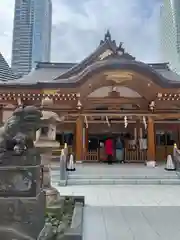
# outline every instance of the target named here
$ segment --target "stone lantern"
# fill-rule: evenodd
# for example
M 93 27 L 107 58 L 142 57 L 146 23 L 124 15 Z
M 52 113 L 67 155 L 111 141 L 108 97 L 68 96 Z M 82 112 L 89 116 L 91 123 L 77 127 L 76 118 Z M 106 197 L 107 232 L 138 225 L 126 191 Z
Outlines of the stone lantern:
M 54 188 L 51 185 L 50 167 L 52 158 L 52 150 L 60 147 L 60 143 L 56 141 L 56 126 L 57 122 L 59 122 L 63 120 L 63 118 L 59 118 L 59 117 L 56 113 L 47 111 L 42 111 L 43 116 L 42 118 L 46 123 L 48 127 L 48 131 L 46 136 L 42 136 L 41 133 L 37 133 L 37 138 L 35 142 L 35 146 L 38 148 L 41 155 L 41 163 L 43 171 L 43 185 L 46 195 L 46 204 L 48 205 L 53 202 L 59 199 L 59 192 Z

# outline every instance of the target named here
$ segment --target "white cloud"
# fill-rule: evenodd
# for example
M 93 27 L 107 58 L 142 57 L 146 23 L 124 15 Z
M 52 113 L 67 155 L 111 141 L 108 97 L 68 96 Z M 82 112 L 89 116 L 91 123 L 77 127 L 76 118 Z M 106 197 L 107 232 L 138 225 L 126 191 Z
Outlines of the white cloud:
M 158 21 L 159 11 L 159 0 L 52 0 L 53 6 L 53 20 L 52 43 L 52 61 L 78 61 L 84 58 L 95 49 L 101 39 L 102 39 L 107 28 L 111 29 L 112 37 L 118 42 L 123 41 L 126 49 L 140 60 L 148 62 L 157 61 L 159 60 L 159 52 L 158 45 L 159 41 L 158 29 L 159 25 Z M 0 0 L 0 22 L 3 23 L 0 27 L 0 50 L 7 59 L 10 60 L 11 52 L 12 32 L 14 5 L 14 0 Z
M 12 33 L 13 23 L 14 5 L 14 1 L 10 0 L 1 0 L 0 3 L 0 51 L 9 63 L 10 61 L 11 56 L 12 40 Z

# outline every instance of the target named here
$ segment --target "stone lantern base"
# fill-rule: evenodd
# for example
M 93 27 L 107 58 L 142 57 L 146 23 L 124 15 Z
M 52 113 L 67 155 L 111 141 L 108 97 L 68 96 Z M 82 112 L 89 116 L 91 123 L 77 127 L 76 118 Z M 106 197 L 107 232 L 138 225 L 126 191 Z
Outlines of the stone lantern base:
M 41 154 L 41 164 L 43 168 L 43 189 L 45 193 L 46 199 L 46 205 L 52 204 L 54 202 L 58 201 L 60 197 L 60 192 L 59 194 L 58 190 L 51 186 L 51 179 L 50 168 L 50 164 L 52 156 L 53 155 L 49 152 L 47 153 L 45 153 Z

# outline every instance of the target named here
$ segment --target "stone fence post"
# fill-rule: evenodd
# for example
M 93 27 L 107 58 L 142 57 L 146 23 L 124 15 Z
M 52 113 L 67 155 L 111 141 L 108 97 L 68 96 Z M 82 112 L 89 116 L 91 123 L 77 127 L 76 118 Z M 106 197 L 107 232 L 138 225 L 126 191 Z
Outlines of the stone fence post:
M 62 186 L 66 185 L 67 175 L 67 156 L 64 151 L 64 150 L 63 148 L 60 156 L 60 183 L 58 183 Z

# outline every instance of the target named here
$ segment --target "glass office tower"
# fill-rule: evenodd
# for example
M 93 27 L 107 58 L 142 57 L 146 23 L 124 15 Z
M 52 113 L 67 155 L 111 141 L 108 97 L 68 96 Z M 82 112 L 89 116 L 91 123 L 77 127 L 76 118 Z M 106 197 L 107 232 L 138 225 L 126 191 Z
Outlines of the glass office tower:
M 19 74 L 24 75 L 28 74 L 35 65 L 35 61 L 49 62 L 50 60 L 51 39 L 52 17 L 52 7 L 51 0 L 15 0 L 14 23 L 13 35 L 12 52 L 12 59 L 11 66 L 14 71 Z
M 180 74 L 180 1 L 178 0 L 163 0 L 163 4 L 161 8 L 160 21 L 161 19 L 161 43 L 162 49 L 161 49 L 163 61 L 168 62 L 171 69 L 179 74 Z

